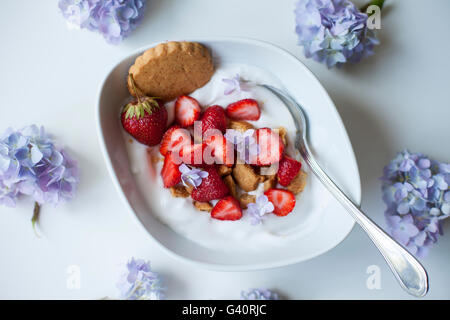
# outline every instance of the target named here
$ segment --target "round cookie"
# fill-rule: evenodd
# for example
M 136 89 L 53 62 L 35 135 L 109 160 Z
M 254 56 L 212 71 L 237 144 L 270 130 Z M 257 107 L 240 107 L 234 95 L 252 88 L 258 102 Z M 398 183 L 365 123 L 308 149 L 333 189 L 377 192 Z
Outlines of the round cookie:
M 171 100 L 181 95 L 187 95 L 206 84 L 210 79 L 214 71 L 214 67 L 211 55 L 208 49 L 199 43 L 191 42 L 166 42 L 158 45 L 145 51 L 142 55 L 138 57 L 130 68 L 128 73 L 132 74 L 139 92 L 148 96 L 161 98 L 166 101 Z M 128 87 L 131 94 L 137 95 L 131 88 L 128 79 Z

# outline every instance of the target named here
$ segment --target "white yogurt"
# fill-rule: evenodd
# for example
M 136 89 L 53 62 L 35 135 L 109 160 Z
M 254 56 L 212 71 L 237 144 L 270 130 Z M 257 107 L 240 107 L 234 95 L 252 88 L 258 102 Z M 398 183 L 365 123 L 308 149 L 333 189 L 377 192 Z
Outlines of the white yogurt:
M 323 209 L 327 204 L 329 198 L 324 199 L 317 185 L 311 184 L 311 179 L 307 168 L 304 164 L 301 169 L 308 172 L 308 182 L 305 190 L 296 197 L 296 205 L 292 213 L 284 217 L 279 217 L 273 214 L 267 214 L 262 224 L 252 225 L 249 217 L 244 209 L 242 219 L 235 221 L 222 221 L 211 218 L 209 213 L 200 211 L 193 206 L 191 198 L 173 198 L 169 190 L 164 188 L 160 174 L 162 162 L 155 163 L 152 171 L 149 167 L 146 152 L 148 147 L 137 142 L 123 130 L 133 174 L 149 207 L 149 214 L 155 214 L 158 219 L 178 233 L 203 246 L 218 250 L 244 250 L 263 250 L 268 247 L 279 246 L 289 242 L 297 235 L 314 226 L 320 218 L 309 214 L 311 207 L 320 205 Z M 277 128 L 281 126 L 287 128 L 288 144 L 286 151 L 289 155 L 299 159 L 298 153 L 293 146 L 295 131 L 294 123 L 289 112 L 279 99 L 265 89 L 258 87 L 250 86 L 248 91 L 234 92 L 229 95 L 223 95 L 226 85 L 221 79 L 232 78 L 237 74 L 243 79 L 256 83 L 265 83 L 281 87 L 276 78 L 262 69 L 246 65 L 224 64 L 218 67 L 208 84 L 191 94 L 205 108 L 211 105 L 218 105 L 225 107 L 229 104 L 245 98 L 251 98 L 257 100 L 261 109 L 261 118 L 257 121 L 250 121 L 256 128 L 263 127 Z M 169 124 L 173 119 L 173 113 L 174 101 L 166 104 L 169 115 Z M 153 156 L 160 157 L 158 147 L 153 147 L 151 151 Z M 252 194 L 258 195 L 263 193 L 262 183 Z

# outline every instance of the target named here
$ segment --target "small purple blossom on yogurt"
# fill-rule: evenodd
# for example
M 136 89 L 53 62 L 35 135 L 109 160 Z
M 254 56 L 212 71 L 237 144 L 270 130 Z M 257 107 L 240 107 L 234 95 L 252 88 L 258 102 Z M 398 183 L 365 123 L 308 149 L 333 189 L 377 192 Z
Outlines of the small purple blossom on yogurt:
M 274 208 L 273 204 L 269 201 L 267 196 L 265 195 L 261 195 L 256 198 L 256 199 L 255 203 L 252 203 L 248 204 L 247 208 L 247 212 L 251 217 L 251 224 L 254 225 L 260 224 L 265 217 L 266 214 L 269 213 L 273 212 Z
M 208 172 L 196 168 L 190 169 L 187 165 L 183 164 L 181 164 L 179 168 L 179 170 L 181 173 L 181 178 L 183 185 L 187 187 L 191 186 L 195 188 L 199 186 L 202 182 L 202 178 L 203 179 L 209 176 Z
M 227 79 L 225 78 L 221 80 L 226 84 L 226 87 L 224 91 L 224 95 L 229 95 L 233 93 L 234 92 L 240 93 L 243 91 L 249 91 L 249 85 L 248 81 L 242 80 L 239 75 L 240 74 L 236 74 L 235 77 Z

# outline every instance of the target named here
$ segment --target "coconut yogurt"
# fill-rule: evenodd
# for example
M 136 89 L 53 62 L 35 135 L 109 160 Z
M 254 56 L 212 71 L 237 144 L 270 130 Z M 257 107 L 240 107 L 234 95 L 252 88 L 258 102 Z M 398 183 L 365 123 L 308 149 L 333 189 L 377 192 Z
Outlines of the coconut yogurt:
M 319 187 L 313 183 L 309 173 L 306 189 L 296 197 L 296 206 L 290 214 L 284 217 L 280 217 L 273 214 L 266 214 L 262 224 L 254 225 L 250 223 L 250 218 L 243 209 L 243 217 L 236 221 L 222 221 L 211 218 L 209 213 L 200 211 L 193 206 L 191 198 L 174 198 L 168 189 L 164 188 L 160 173 L 162 166 L 162 161 L 152 163 L 148 161 L 148 152 L 155 157 L 161 157 L 158 146 L 150 148 L 137 142 L 123 130 L 123 136 L 126 144 L 132 172 L 149 208 L 149 214 L 153 214 L 162 222 L 183 236 L 203 246 L 218 250 L 245 250 L 263 250 L 268 247 L 279 246 L 289 242 L 299 234 L 304 234 L 305 229 L 314 228 L 320 217 L 310 214 L 312 206 L 325 208 L 329 199 L 325 199 Z M 211 80 L 203 87 L 189 95 L 195 98 L 203 108 L 213 105 L 218 105 L 225 107 L 229 104 L 242 99 L 250 98 L 258 101 L 261 111 L 261 118 L 257 121 L 250 121 L 257 128 L 265 127 L 276 128 L 282 126 L 286 128 L 288 141 L 285 153 L 300 160 L 298 153 L 294 148 L 295 125 L 289 112 L 280 100 L 264 88 L 251 85 L 251 83 L 263 83 L 281 87 L 276 78 L 264 70 L 253 66 L 232 64 L 223 64 L 218 66 Z M 228 95 L 223 94 L 228 85 L 222 79 L 232 79 L 237 74 L 243 79 L 250 81 L 244 90 L 236 90 Z M 166 106 L 169 117 L 169 124 L 174 120 L 174 102 L 168 102 Z M 248 193 L 258 195 L 263 194 L 263 187 L 261 183 L 256 190 Z M 308 172 L 307 166 L 302 166 L 302 170 Z M 210 201 L 213 205 L 218 201 Z

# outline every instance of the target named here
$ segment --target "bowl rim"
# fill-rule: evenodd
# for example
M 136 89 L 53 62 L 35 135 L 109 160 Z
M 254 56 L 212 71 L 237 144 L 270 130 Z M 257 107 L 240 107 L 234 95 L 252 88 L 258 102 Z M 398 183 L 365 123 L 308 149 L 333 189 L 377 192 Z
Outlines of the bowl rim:
M 312 259 L 325 253 L 333 249 L 343 242 L 354 228 L 355 222 L 353 219 L 350 227 L 341 240 L 332 246 L 305 256 L 295 258 L 291 258 L 270 262 L 235 265 L 226 265 L 218 263 L 210 263 L 198 261 L 178 254 L 172 251 L 155 238 L 146 228 L 140 219 L 139 219 L 125 195 L 119 182 L 107 150 L 101 124 L 100 105 L 102 93 L 107 80 L 111 74 L 123 61 L 131 56 L 141 53 L 148 49 L 169 40 L 162 40 L 153 42 L 147 45 L 142 46 L 128 53 L 123 55 L 114 63 L 109 67 L 97 90 L 95 114 L 96 129 L 101 151 L 106 164 L 107 170 L 122 201 L 130 212 L 132 212 L 132 220 L 144 230 L 163 252 L 178 260 L 213 271 L 228 271 L 232 272 L 243 271 L 252 271 L 277 268 L 291 265 Z M 358 165 L 351 141 L 335 105 L 328 93 L 313 72 L 300 60 L 294 55 L 285 49 L 268 41 L 251 38 L 241 37 L 197 37 L 169 41 L 186 41 L 203 43 L 214 42 L 234 42 L 257 45 L 276 52 L 291 61 L 301 66 L 316 82 L 322 89 L 326 99 L 333 107 L 334 116 L 338 119 L 337 124 L 343 132 L 351 150 L 350 154 L 351 160 L 356 169 L 357 181 L 357 188 L 354 201 L 359 206 L 361 202 L 361 182 Z

